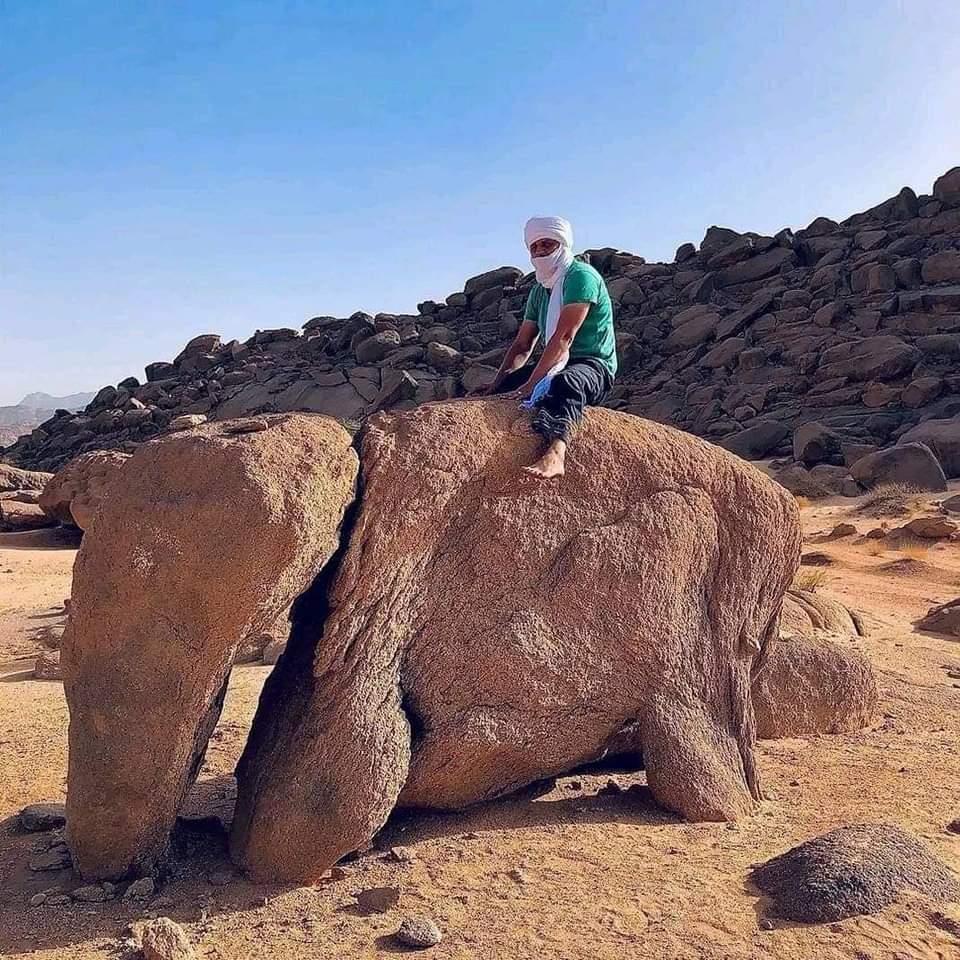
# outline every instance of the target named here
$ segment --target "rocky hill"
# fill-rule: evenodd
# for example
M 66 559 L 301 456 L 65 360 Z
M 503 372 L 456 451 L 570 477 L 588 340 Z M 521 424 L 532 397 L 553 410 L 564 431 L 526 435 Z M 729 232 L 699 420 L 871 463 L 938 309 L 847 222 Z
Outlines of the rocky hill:
M 94 393 L 79 393 L 61 397 L 55 397 L 42 392 L 35 392 L 27 395 L 16 405 L 0 406 L 0 447 L 6 444 L 12 444 L 22 435 L 30 432 L 57 410 L 75 411 L 81 409 L 93 399 Z
M 607 248 L 581 254 L 606 277 L 616 308 L 621 369 L 609 406 L 683 428 L 752 458 L 796 454 L 799 461 L 839 470 L 875 448 L 889 446 L 920 421 L 960 414 L 960 188 L 960 166 L 939 177 L 928 195 L 909 189 L 841 222 L 820 216 L 804 229 L 767 236 L 711 226 L 699 245 L 682 244 L 672 263 L 648 263 L 640 256 Z M 533 277 L 514 267 L 501 267 L 470 279 L 444 302 L 424 301 L 415 315 L 356 313 L 347 318 L 316 316 L 301 329 L 258 330 L 248 341 L 223 343 L 215 333 L 197 336 L 172 361 L 148 364 L 144 383 L 134 377 L 101 389 L 81 413 L 59 412 L 3 453 L 13 463 L 50 471 L 83 451 L 133 447 L 163 432 L 183 414 L 223 418 L 258 412 L 306 410 L 355 421 L 373 411 L 459 395 L 490 378 L 518 324 Z M 814 442 L 795 450 L 794 432 L 812 420 Z

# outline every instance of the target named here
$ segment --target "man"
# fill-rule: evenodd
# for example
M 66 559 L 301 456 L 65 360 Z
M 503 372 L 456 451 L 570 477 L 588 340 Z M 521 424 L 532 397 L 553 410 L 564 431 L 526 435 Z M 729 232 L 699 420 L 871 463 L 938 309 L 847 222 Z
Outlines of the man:
M 594 268 L 573 258 L 571 224 L 559 217 L 533 217 L 525 225 L 524 236 L 537 280 L 527 299 L 522 324 L 490 386 L 477 392 L 488 394 L 513 393 L 524 400 L 523 407 L 535 410 L 532 427 L 549 443 L 541 459 L 524 470 L 536 478 L 549 479 L 564 475 L 567 446 L 586 405 L 600 405 L 610 391 L 617 369 L 617 360 L 611 301 L 604 280 Z M 527 363 L 539 339 L 544 339 L 544 349 L 538 363 Z

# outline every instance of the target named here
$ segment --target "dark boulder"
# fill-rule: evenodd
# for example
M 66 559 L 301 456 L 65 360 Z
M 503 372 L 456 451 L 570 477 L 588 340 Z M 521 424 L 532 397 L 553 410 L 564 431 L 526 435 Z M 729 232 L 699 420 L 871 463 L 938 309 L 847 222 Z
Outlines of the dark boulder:
M 850 466 L 851 476 L 866 488 L 892 484 L 903 484 L 918 490 L 942 491 L 947 489 L 946 479 L 940 463 L 927 445 L 917 442 L 902 442 L 897 445 L 862 457 Z
M 876 913 L 894 902 L 903 890 L 908 889 L 940 901 L 954 901 L 960 898 L 960 880 L 950 868 L 934 855 L 915 837 L 894 825 L 879 823 L 841 827 L 804 843 L 754 868 L 750 880 L 772 901 L 770 913 L 775 916 L 801 922 L 832 922 L 854 916 Z

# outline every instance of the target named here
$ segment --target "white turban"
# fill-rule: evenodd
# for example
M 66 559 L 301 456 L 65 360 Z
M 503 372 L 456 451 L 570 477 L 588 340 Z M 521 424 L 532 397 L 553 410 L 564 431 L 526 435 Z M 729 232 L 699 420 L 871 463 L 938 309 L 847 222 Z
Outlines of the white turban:
M 573 235 L 571 225 L 565 218 L 548 216 L 544 217 L 531 217 L 524 226 L 524 236 L 525 244 L 528 249 L 535 241 L 543 239 L 552 239 L 558 241 L 565 248 L 572 251 L 573 243 Z

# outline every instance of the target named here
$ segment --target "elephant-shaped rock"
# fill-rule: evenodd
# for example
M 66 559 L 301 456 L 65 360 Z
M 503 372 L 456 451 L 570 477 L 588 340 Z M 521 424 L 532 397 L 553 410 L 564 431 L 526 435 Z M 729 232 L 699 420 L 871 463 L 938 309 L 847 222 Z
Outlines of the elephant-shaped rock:
M 456 809 L 497 797 L 615 752 L 642 753 L 648 783 L 659 803 L 690 820 L 722 820 L 747 814 L 761 794 L 754 753 L 755 725 L 751 694 L 752 668 L 766 645 L 777 636 L 782 599 L 798 564 L 801 534 L 794 498 L 759 471 L 724 450 L 665 426 L 600 408 L 589 410 L 571 446 L 565 477 L 540 481 L 520 469 L 536 457 L 538 441 L 514 403 L 493 399 L 428 404 L 404 414 L 381 414 L 368 421 L 361 437 L 362 493 L 344 555 L 321 592 L 297 606 L 287 652 L 269 678 L 238 771 L 238 800 L 230 844 L 235 861 L 257 878 L 315 881 L 343 855 L 364 845 L 397 807 Z

